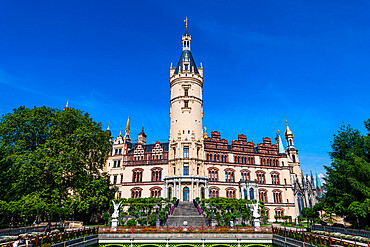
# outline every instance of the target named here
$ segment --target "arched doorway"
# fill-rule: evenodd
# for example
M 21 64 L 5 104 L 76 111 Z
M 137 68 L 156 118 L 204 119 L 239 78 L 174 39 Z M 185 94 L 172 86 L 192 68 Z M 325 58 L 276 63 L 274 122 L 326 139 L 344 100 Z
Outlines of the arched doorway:
M 183 192 L 183 200 L 185 201 L 189 201 L 189 188 L 188 187 L 184 187 Z
M 171 199 L 172 199 L 172 187 L 169 187 L 168 190 L 168 198 Z
M 201 199 L 205 199 L 205 188 L 203 187 L 201 187 Z

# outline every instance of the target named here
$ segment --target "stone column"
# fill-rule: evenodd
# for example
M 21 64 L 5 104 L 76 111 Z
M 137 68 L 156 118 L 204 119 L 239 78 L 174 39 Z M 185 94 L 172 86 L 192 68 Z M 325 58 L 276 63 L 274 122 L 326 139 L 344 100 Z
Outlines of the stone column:
M 191 202 L 194 198 L 194 178 L 191 178 L 191 191 L 190 200 Z
M 208 199 L 209 199 L 209 189 L 208 184 L 205 184 L 205 198 Z
M 177 185 L 176 180 L 173 180 L 174 188 L 173 193 L 173 197 L 179 198 L 177 196 Z
M 196 197 L 199 197 L 199 178 L 196 183 Z
M 182 192 L 181 194 L 182 190 L 182 187 L 181 180 L 179 180 L 179 197 L 178 198 L 181 202 L 182 200 Z
M 166 198 L 168 197 L 167 192 L 167 185 L 168 187 L 167 181 L 165 181 L 164 186 L 164 193 L 163 197 Z

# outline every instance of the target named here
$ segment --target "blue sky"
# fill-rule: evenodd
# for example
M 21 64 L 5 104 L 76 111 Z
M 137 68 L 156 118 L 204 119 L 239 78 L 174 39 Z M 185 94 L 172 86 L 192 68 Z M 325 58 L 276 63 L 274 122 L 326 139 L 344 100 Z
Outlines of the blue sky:
M 343 123 L 350 124 L 364 132 L 363 121 L 370 117 L 369 83 L 370 79 L 369 61 L 370 57 L 370 2 L 341 0 L 325 1 L 286 1 L 117 1 L 1 1 L 0 16 L 0 114 L 6 114 L 21 105 L 30 107 L 43 105 L 62 108 L 69 99 L 70 106 L 89 112 L 95 120 L 102 123 L 105 129 L 110 121 L 113 134 L 117 135 L 130 115 L 131 134 L 135 139 L 144 124 L 149 141 L 167 141 L 169 133 L 169 67 L 171 62 L 176 64 L 181 53 L 181 36 L 184 31 L 184 20 L 187 15 L 189 22 L 189 31 L 192 36 L 192 52 L 197 64 L 202 62 L 204 67 L 204 124 L 209 131 L 218 130 L 230 142 L 242 133 L 255 142 L 262 142 L 262 137 L 274 138 L 278 129 L 284 131 L 286 117 L 295 136 L 295 144 L 299 151 L 303 171 L 324 172 L 323 165 L 331 163 L 328 154 L 332 137 Z

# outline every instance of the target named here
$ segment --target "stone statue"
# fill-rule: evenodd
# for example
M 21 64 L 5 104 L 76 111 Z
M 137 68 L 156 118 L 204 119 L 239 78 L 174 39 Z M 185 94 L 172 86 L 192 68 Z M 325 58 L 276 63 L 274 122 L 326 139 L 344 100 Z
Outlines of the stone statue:
M 118 204 L 116 204 L 113 200 L 112 203 L 113 201 L 114 211 L 112 215 L 113 220 L 114 219 L 118 218 L 119 214 L 119 209 L 121 205 L 122 202 L 121 202 Z
M 260 218 L 259 220 L 260 215 L 258 211 L 258 202 L 254 205 L 253 206 L 253 216 L 254 220 L 253 218 L 254 227 L 256 228 L 260 227 Z

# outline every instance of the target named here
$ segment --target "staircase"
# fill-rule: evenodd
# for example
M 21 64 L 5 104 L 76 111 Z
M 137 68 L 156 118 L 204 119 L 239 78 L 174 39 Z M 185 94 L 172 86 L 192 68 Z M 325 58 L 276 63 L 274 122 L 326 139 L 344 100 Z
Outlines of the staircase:
M 197 209 L 192 202 L 179 202 L 179 205 L 175 209 L 172 215 L 168 216 L 167 222 L 164 224 L 170 226 L 168 227 L 179 226 L 183 226 L 183 222 L 186 221 L 188 222 L 188 226 L 207 226 L 206 221 L 203 215 L 199 215 L 199 213 Z

